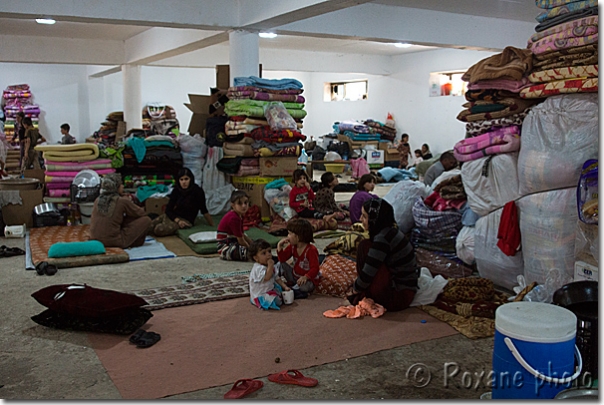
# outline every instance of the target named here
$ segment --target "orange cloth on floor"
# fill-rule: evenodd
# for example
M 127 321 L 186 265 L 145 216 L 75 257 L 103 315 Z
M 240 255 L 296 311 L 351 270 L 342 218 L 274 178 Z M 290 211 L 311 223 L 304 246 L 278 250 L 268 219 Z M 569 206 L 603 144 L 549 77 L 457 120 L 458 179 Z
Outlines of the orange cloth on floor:
M 330 318 L 337 318 L 346 317 L 351 319 L 364 318 L 362 317 L 368 315 L 373 318 L 377 318 L 383 315 L 387 310 L 381 305 L 376 303 L 370 298 L 364 298 L 356 305 L 341 306 L 334 310 L 328 310 L 323 313 L 324 316 Z

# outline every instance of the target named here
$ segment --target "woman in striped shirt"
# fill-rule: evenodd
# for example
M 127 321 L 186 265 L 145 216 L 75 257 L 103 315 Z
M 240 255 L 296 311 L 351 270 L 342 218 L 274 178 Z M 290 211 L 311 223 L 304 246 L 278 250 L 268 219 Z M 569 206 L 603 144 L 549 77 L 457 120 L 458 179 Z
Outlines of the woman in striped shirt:
M 386 201 L 380 198 L 374 198 L 364 202 L 362 209 L 361 221 L 369 232 L 370 238 L 361 242 L 358 247 L 356 265 L 358 276 L 349 292 L 348 299 L 354 306 L 364 297 L 370 298 L 390 311 L 398 311 L 409 307 L 417 290 L 417 282 L 419 274 L 416 264 L 415 252 L 407 237 L 398 229 L 394 217 L 393 207 Z

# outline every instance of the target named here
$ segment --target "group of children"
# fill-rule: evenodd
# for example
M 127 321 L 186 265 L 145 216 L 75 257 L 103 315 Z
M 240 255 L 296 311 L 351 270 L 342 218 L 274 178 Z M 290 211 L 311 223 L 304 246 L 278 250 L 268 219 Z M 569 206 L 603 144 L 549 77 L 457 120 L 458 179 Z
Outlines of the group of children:
M 411 149 L 409 143 L 409 135 L 405 133 L 401 135 L 401 140 L 397 146 L 397 149 L 400 155 L 399 158 L 399 169 L 409 169 L 416 166 L 424 160 L 431 159 L 433 156 L 430 151 L 428 144 L 424 143 L 421 148 L 414 150 L 414 156 L 412 159 L 411 153 Z

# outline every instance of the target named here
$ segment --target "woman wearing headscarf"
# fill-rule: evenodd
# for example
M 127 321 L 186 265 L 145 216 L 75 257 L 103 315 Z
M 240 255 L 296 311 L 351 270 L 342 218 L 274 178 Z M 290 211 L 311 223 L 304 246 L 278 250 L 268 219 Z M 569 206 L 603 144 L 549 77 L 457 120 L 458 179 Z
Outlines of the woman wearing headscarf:
M 356 267 L 358 276 L 348 294 L 348 300 L 355 305 L 361 300 L 366 297 L 383 306 L 389 311 L 398 311 L 409 307 L 417 290 L 417 282 L 419 274 L 416 264 L 414 249 L 405 235 L 398 228 L 395 221 L 393 207 L 386 201 L 380 198 L 374 198 L 364 202 L 362 207 L 361 222 L 369 233 L 369 238 L 362 241 L 358 246 Z
M 178 173 L 175 187 L 169 197 L 169 201 L 166 207 L 165 213 L 161 215 L 152 222 L 151 228 L 151 232 L 158 236 L 166 236 L 174 234 L 179 229 L 192 227 L 199 212 L 203 214 L 207 223 L 211 226 L 214 226 L 213 220 L 207 209 L 204 190 L 195 183 L 194 175 L 191 170 L 187 168 L 183 168 Z
M 90 231 L 90 239 L 99 240 L 107 247 L 131 248 L 143 245 L 152 220 L 146 214 L 144 209 L 134 204 L 131 199 L 123 195 L 123 186 L 120 174 L 113 173 L 103 176 L 101 183 L 100 196 L 95 200 L 91 216 Z

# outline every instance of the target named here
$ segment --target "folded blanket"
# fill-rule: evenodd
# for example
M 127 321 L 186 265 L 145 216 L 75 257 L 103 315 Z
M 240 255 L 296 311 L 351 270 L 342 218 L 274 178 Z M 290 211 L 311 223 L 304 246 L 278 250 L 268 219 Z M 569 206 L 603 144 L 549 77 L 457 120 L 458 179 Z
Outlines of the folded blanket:
M 557 80 L 582 78 L 593 77 L 598 77 L 598 65 L 590 65 L 588 66 L 578 66 L 564 67 L 556 69 L 551 69 L 540 71 L 535 71 L 529 75 L 529 80 L 533 83 L 540 83 L 549 82 Z
M 49 189 L 48 191 L 48 195 L 51 197 L 70 197 L 70 190 L 69 188 L 67 189 Z
M 242 159 L 241 164 L 242 166 L 255 167 L 259 167 L 259 159 L 257 158 L 249 158 L 245 159 Z
M 44 159 L 50 161 L 55 161 L 65 162 L 70 161 L 74 162 L 89 161 L 97 159 L 99 155 L 99 150 L 97 145 L 92 143 L 79 143 L 81 144 L 61 145 L 39 145 L 35 146 L 35 150 L 42 151 Z
M 519 80 L 499 79 L 483 80 L 468 84 L 468 89 L 471 90 L 487 89 L 506 90 L 513 93 L 517 93 L 525 86 L 529 83 L 527 78 L 523 76 L 523 78 Z
M 80 172 L 78 171 L 49 171 L 48 169 L 45 173 L 46 176 L 57 177 L 74 177 Z M 98 174 L 103 175 L 116 172 L 115 171 L 115 169 L 110 168 L 108 169 L 97 169 L 93 170 Z
M 355 121 L 343 121 L 334 123 L 334 128 L 338 127 L 339 131 L 350 131 L 358 133 L 364 133 L 369 134 L 372 132 L 369 126 L 359 122 Z
M 282 143 L 283 142 L 294 142 L 299 140 L 304 141 L 306 140 L 306 136 L 299 132 L 299 131 L 286 129 L 280 130 L 274 130 L 269 127 L 271 126 L 266 126 L 254 130 L 251 132 L 249 137 L 255 140 L 262 140 L 273 143 L 276 142 Z
M 465 94 L 466 100 L 472 102 L 481 100 L 484 101 L 497 102 L 503 99 L 517 97 L 517 94 L 506 90 L 502 90 L 490 88 L 489 89 L 485 89 L 467 90 Z
M 532 69 L 532 54 L 530 50 L 517 48 L 508 45 L 502 52 L 481 60 L 469 68 L 462 76 L 462 80 L 472 83 L 483 80 L 500 79 L 521 80 L 525 73 Z
M 555 38 L 556 35 L 544 38 L 533 44 L 529 47 L 534 54 L 537 55 L 549 52 L 554 51 L 588 45 L 598 43 L 598 33 L 596 33 L 591 35 L 579 37 L 561 38 Z
M 233 156 L 244 157 L 242 156 L 249 157 L 254 156 L 254 151 L 250 145 L 242 144 L 224 143 L 223 148 L 225 156 Z
M 585 17 L 598 14 L 598 6 L 594 7 L 590 7 L 583 9 L 581 9 L 564 14 L 559 15 L 550 19 L 545 20 L 536 26 L 535 29 L 536 32 L 540 32 L 551 28 L 555 26 L 566 22 Z
M 46 160 L 45 162 L 46 170 L 51 171 L 77 171 L 89 169 L 102 169 L 111 168 L 111 160 L 107 159 L 94 159 L 96 160 L 89 161 L 85 163 L 77 162 L 61 162 Z
M 522 112 L 528 108 L 538 102 L 534 100 L 531 102 L 527 103 L 528 100 L 518 99 L 516 104 L 509 106 L 503 110 L 499 111 L 473 114 L 467 108 L 458 114 L 457 119 L 461 121 L 466 122 L 479 121 L 487 119 L 492 119 L 510 116 Z
M 583 52 L 585 53 L 564 55 L 550 59 L 548 59 L 541 61 L 535 61 L 533 68 L 534 71 L 551 69 L 563 67 L 576 66 L 585 66 L 594 64 L 598 64 L 598 52 Z
M 477 137 L 465 139 L 457 143 L 454 148 L 454 155 L 458 161 L 463 162 L 479 159 L 489 155 L 513 152 L 520 150 L 520 136 L 518 132 L 515 133 L 505 127 L 501 129 L 481 135 Z M 510 128 L 519 129 L 515 126 Z
M 535 4 L 538 8 L 545 9 L 550 9 L 572 3 L 583 1 L 584 0 L 535 0 Z
M 584 0 L 565 4 L 551 8 L 539 14 L 535 19 L 540 23 L 558 16 L 564 15 L 573 12 L 577 11 L 581 11 L 591 7 L 598 7 L 598 0 Z
M 537 32 L 531 36 L 529 43 L 538 41 L 543 38 L 558 34 L 563 34 L 562 38 L 573 37 L 579 37 L 593 34 L 598 32 L 598 15 L 586 17 L 560 24 L 540 32 Z
M 525 117 L 530 109 L 527 109 L 521 113 L 512 115 L 511 116 L 470 122 L 466 123 L 466 138 L 474 137 L 498 129 L 513 125 L 521 126 Z
M 230 116 L 241 115 L 265 118 L 263 106 L 269 102 L 253 100 L 231 100 L 225 104 L 225 113 Z M 302 109 L 303 104 L 293 103 L 288 103 L 284 103 L 288 113 L 294 118 L 301 119 L 307 115 L 306 111 Z M 295 109 L 287 106 L 295 106 Z
M 231 100 L 250 99 L 254 100 L 271 101 L 280 101 L 285 102 L 304 103 L 305 99 L 303 96 L 294 94 L 278 94 L 256 91 L 227 91 L 227 97 Z
M 274 94 L 293 94 L 295 95 L 303 93 L 303 89 L 295 89 L 291 88 L 283 89 L 272 89 L 262 88 L 254 86 L 235 86 L 227 88 L 229 92 L 243 91 L 264 92 Z
M 303 86 L 301 82 L 297 80 L 292 78 L 274 79 L 266 79 L 253 76 L 248 77 L 235 77 L 233 82 L 234 86 L 253 86 L 263 88 L 276 90 L 289 89 L 302 89 Z
M 238 176 L 242 177 L 247 176 L 255 176 L 260 174 L 260 171 L 259 166 L 246 166 L 240 165 L 239 169 L 235 175 Z
M 577 79 L 566 79 L 544 83 L 535 84 L 522 90 L 520 93 L 520 97 L 527 99 L 542 98 L 560 94 L 587 93 L 598 92 L 598 77 L 593 78 Z
M 264 118 L 259 118 L 243 116 L 231 116 L 230 115 L 229 120 L 237 119 L 238 118 L 243 118 L 238 122 L 242 122 L 243 124 L 250 125 L 269 126 L 268 121 Z M 303 128 L 303 124 L 300 122 L 295 123 L 297 124 L 298 129 L 299 129 Z
M 46 188 L 50 190 L 53 189 L 68 189 L 71 187 L 72 181 L 68 181 L 70 182 L 57 182 L 47 183 L 45 184 Z

